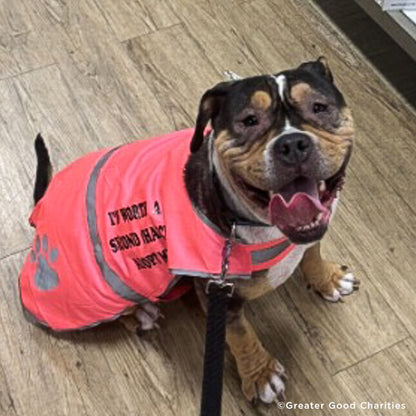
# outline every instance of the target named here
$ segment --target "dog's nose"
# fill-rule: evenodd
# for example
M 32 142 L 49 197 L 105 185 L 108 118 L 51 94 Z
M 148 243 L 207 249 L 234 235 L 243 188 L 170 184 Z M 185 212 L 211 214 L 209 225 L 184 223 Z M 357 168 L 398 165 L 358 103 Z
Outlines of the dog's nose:
M 303 162 L 307 159 L 311 152 L 312 148 L 312 142 L 310 137 L 304 134 L 298 133 L 292 133 L 286 135 L 282 138 L 278 139 L 275 145 L 275 152 L 278 159 L 287 164 L 293 165 L 299 163 Z

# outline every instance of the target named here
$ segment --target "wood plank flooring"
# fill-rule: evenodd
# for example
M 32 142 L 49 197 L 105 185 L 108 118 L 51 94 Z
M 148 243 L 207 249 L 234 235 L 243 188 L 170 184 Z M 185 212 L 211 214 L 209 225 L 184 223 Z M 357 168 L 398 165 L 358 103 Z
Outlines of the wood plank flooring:
M 343 304 L 330 305 L 308 291 L 299 272 L 284 286 L 249 305 L 248 315 L 266 347 L 283 362 L 290 376 L 287 386 L 287 399 L 299 403 L 325 403 L 324 410 L 285 410 L 247 403 L 241 393 L 235 365 L 230 355 L 226 356 L 223 415 L 303 415 L 412 416 L 416 413 L 416 359 L 415 355 L 416 319 L 416 219 L 415 112 L 315 3 L 292 0 L 234 0 L 230 1 L 144 0 L 49 0 L 0 1 L 0 299 L 0 416 L 103 416 L 198 415 L 202 365 L 204 318 L 192 295 L 163 307 L 165 316 L 161 329 L 137 339 L 116 322 L 91 331 L 56 336 L 28 324 L 22 317 L 16 280 L 33 234 L 26 221 L 30 212 L 35 163 L 32 140 L 39 131 L 45 135 L 56 170 L 88 151 L 193 125 L 200 95 L 223 77 L 223 70 L 232 70 L 245 76 L 278 71 L 326 54 L 337 82 L 353 110 L 357 129 L 356 149 L 348 173 L 348 181 L 337 215 L 323 245 L 326 256 L 350 265 L 362 281 L 362 289 Z M 405 403 L 405 410 L 359 409 L 362 401 Z M 355 410 L 329 410 L 329 402 L 358 403 Z

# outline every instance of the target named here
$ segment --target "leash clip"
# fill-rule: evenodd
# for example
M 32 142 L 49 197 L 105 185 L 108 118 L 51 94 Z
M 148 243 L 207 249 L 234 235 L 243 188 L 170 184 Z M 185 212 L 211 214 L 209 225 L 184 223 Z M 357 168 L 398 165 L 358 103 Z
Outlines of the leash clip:
M 225 292 L 226 296 L 231 298 L 233 296 L 234 292 L 234 288 L 235 284 L 231 282 L 228 282 L 220 281 L 217 279 L 213 279 L 209 280 L 206 286 L 205 290 L 208 295 L 212 293 L 219 292 Z
M 219 278 L 210 279 L 207 284 L 205 289 L 207 294 L 213 293 L 212 290 L 221 291 L 225 291 L 228 297 L 232 297 L 234 292 L 234 282 L 226 282 L 226 277 L 229 267 L 229 263 L 232 247 L 235 240 L 236 228 L 235 221 L 232 225 L 230 236 L 225 242 L 222 251 L 222 258 L 221 273 Z

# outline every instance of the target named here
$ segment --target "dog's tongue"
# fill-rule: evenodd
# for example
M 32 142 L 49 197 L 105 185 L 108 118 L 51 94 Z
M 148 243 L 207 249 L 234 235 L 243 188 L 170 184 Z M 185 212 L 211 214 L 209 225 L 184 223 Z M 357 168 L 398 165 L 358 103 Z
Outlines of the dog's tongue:
M 323 206 L 319 198 L 317 183 L 309 179 L 302 177 L 295 180 L 284 187 L 277 193 L 272 195 L 269 206 L 269 213 L 272 224 L 276 226 L 283 231 L 288 228 L 294 228 L 309 224 L 313 221 L 319 213 L 327 213 L 328 209 Z

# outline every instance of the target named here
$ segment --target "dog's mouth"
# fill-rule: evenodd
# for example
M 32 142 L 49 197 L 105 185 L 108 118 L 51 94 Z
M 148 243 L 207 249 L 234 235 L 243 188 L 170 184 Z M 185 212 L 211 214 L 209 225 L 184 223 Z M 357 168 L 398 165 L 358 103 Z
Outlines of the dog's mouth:
M 318 240 L 324 235 L 328 226 L 331 215 L 331 208 L 334 200 L 341 189 L 344 181 L 345 173 L 340 172 L 327 180 L 321 180 L 317 182 L 309 178 L 301 176 L 297 178 L 285 186 L 275 193 L 270 192 L 269 213 L 269 218 L 272 224 L 276 226 L 292 241 L 296 243 L 306 243 Z
M 326 232 L 331 216 L 331 207 L 337 195 L 341 190 L 345 179 L 345 166 L 343 166 L 335 175 L 325 180 L 316 180 L 303 176 L 299 176 L 278 190 L 266 191 L 256 188 L 244 182 L 244 187 L 250 199 L 267 212 L 270 223 L 278 227 L 293 243 L 303 244 L 319 240 Z

